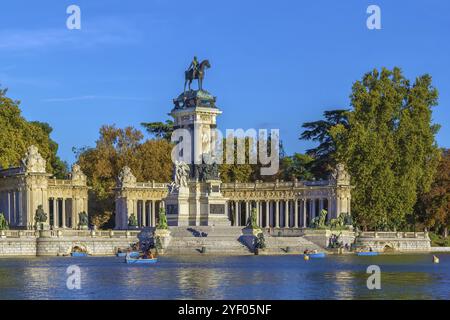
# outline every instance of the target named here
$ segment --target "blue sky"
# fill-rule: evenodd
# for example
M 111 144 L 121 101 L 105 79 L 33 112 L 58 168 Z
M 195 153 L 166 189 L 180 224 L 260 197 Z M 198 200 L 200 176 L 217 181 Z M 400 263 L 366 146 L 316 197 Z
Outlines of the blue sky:
M 74 161 L 72 147 L 94 146 L 99 127 L 104 124 L 115 124 L 120 127 L 131 125 L 139 127 L 140 122 L 166 120 L 172 105 L 171 101 L 183 90 L 183 72 L 188 66 L 193 55 L 209 59 L 212 65 L 206 76 L 204 87 L 217 97 L 217 103 L 224 111 L 218 122 L 220 128 L 279 128 L 287 153 L 302 152 L 312 144 L 298 139 L 301 123 L 320 119 L 323 111 L 332 108 L 348 108 L 351 84 L 372 68 L 400 66 L 409 79 L 425 73 L 431 74 L 440 94 L 440 105 L 434 109 L 434 121 L 443 125 L 436 139 L 441 147 L 450 147 L 450 40 L 450 2 L 445 0 L 413 1 L 345 0 L 331 1 L 198 0 L 194 1 L 170 0 L 52 0 L 27 1 L 16 0 L 2 2 L 0 14 L 0 84 L 9 89 L 9 96 L 22 101 L 23 114 L 28 119 L 48 122 L 54 129 L 52 136 L 60 145 L 59 155 L 70 163 Z M 66 9 L 71 3 L 81 7 L 82 30 L 66 29 Z M 380 5 L 382 30 L 366 29 L 367 7 L 371 4 Z

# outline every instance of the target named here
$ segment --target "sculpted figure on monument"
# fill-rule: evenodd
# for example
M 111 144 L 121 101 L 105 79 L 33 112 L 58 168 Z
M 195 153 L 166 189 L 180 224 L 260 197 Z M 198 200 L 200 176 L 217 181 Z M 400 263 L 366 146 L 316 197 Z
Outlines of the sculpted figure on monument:
M 170 186 L 171 192 L 173 192 L 180 189 L 180 187 L 186 187 L 188 186 L 188 182 L 189 172 L 190 171 L 189 167 L 185 162 L 176 160 L 178 161 L 175 161 L 174 170 L 173 180 Z
M 211 66 L 208 60 L 204 60 L 200 63 L 198 63 L 197 57 L 194 57 L 194 58 L 190 66 L 186 72 L 185 70 L 185 80 L 184 91 L 186 91 L 186 85 L 188 85 L 188 89 L 191 90 L 191 85 L 193 81 L 194 80 L 198 80 L 198 86 L 199 90 L 202 90 L 202 85 L 204 77 L 205 71 L 206 69 L 211 67 Z
M 45 159 L 39 154 L 37 146 L 31 145 L 27 150 L 25 156 L 22 160 L 22 168 L 25 172 L 44 173 L 46 172 L 46 163 Z
M 345 168 L 344 164 L 340 163 L 339 163 L 334 170 L 331 175 L 330 179 L 336 183 L 338 184 L 345 185 L 349 185 L 350 183 L 350 176 Z
M 87 227 L 88 225 L 88 215 L 85 211 L 79 213 L 79 227 Z
M 72 165 L 71 176 L 72 181 L 77 183 L 78 184 L 85 184 L 87 179 L 86 175 L 82 172 L 81 167 L 77 164 Z
M 35 222 L 35 226 L 37 230 L 42 230 L 43 228 L 43 223 L 44 225 L 47 221 L 47 214 L 44 212 L 43 207 L 42 205 L 39 205 L 35 213 L 35 217 L 34 218 Z
M 131 169 L 127 166 L 125 166 L 121 171 L 119 174 L 118 179 L 118 183 L 119 187 L 131 187 L 135 185 L 136 183 L 136 177 L 132 174 Z
M 210 154 L 206 153 L 205 152 L 202 156 L 202 164 L 196 165 L 194 165 L 194 178 L 198 180 L 203 182 L 209 180 L 217 180 L 220 178 L 219 167 L 218 162 L 217 164 L 217 159 L 213 158 Z

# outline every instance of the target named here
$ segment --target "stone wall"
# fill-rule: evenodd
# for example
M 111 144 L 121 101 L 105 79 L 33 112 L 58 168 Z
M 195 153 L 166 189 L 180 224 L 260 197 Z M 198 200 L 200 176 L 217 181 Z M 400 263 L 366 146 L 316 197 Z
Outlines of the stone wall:
M 3 256 L 36 256 L 36 238 L 26 238 L 8 239 L 0 239 L 0 257 Z
M 79 247 L 85 250 L 91 255 L 114 255 L 118 248 L 125 248 L 138 241 L 137 236 L 137 231 L 132 232 L 128 231 L 124 232 L 119 232 L 103 231 L 99 232 L 67 230 L 65 236 L 63 231 L 42 231 L 37 234 L 26 233 L 12 230 L 12 231 L 3 232 L 0 238 L 0 256 L 50 256 L 67 255 L 71 253 L 74 247 Z
M 429 252 L 431 249 L 431 242 L 427 232 L 360 232 L 356 239 L 355 248 L 370 248 L 374 251 L 384 252 L 387 251 L 410 252 Z

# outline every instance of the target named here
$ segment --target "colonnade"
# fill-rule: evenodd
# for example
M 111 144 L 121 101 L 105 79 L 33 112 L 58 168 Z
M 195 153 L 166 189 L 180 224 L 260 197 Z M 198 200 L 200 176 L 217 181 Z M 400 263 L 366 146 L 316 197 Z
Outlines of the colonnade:
M 137 220 L 138 227 L 155 227 L 158 222 L 158 215 L 159 209 L 161 205 L 162 200 L 147 200 L 130 199 L 128 202 L 128 208 L 129 212 L 128 217 L 134 213 Z
M 22 211 L 23 209 L 21 204 L 23 200 L 23 193 L 19 190 L 6 190 L 1 192 L 0 193 L 0 213 L 4 214 L 4 216 L 11 226 L 21 226 L 23 222 L 22 215 Z
M 308 227 L 312 219 L 320 214 L 322 209 L 329 211 L 329 199 L 325 198 L 303 198 L 305 199 L 261 200 L 232 200 L 227 202 L 227 212 L 232 226 L 246 226 L 252 209 L 256 207 L 257 220 L 260 227 L 287 228 L 301 228 Z M 327 220 L 331 219 L 330 214 L 327 214 Z
M 49 223 L 51 227 L 58 228 L 77 228 L 79 221 L 79 213 L 83 212 L 87 212 L 88 203 L 86 198 L 74 198 L 56 197 L 52 197 L 48 199 L 49 205 Z

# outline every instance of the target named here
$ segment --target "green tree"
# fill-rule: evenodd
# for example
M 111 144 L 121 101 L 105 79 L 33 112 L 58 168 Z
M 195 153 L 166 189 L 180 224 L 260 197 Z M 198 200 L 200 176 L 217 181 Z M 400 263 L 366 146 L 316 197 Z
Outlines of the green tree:
M 302 126 L 305 130 L 300 134 L 300 139 L 314 141 L 320 143 L 317 147 L 307 150 L 306 154 L 312 157 L 313 161 L 309 164 L 310 170 L 316 178 L 326 179 L 336 165 L 335 157 L 336 145 L 335 141 L 331 136 L 329 131 L 337 125 L 341 125 L 347 129 L 349 128 L 347 115 L 349 110 L 337 109 L 335 110 L 331 110 L 323 112 L 324 119 L 322 120 L 311 122 L 305 122 Z
M 144 122 L 140 124 L 147 130 L 148 134 L 149 133 L 155 137 L 157 139 L 163 139 L 169 141 L 171 141 L 171 136 L 174 129 L 174 124 L 172 120 L 167 120 L 163 123 L 164 122 L 152 122 L 146 123 Z
M 38 147 L 40 153 L 46 161 L 47 165 L 47 172 L 52 173 L 59 178 L 66 176 L 67 172 L 67 165 L 57 156 L 58 144 L 51 139 L 50 136 L 52 129 L 48 124 L 36 121 L 32 122 L 27 121 L 21 114 L 19 101 L 15 101 L 6 96 L 7 90 L 0 88 L 0 166 L 4 167 L 15 166 L 19 166 L 26 152 L 27 148 L 31 145 Z
M 391 71 L 383 68 L 381 72 L 374 70 L 366 74 L 362 80 L 354 83 L 351 96 L 352 111 L 348 113 L 348 127 L 339 124 L 331 128 L 330 132 L 336 144 L 336 159 L 346 164 L 355 187 L 352 193 L 352 210 L 357 224 L 366 229 L 386 229 L 403 228 L 406 224 L 405 216 L 411 213 L 417 200 L 417 195 L 429 190 L 438 161 L 439 151 L 435 142 L 435 135 L 438 129 L 437 125 L 432 124 L 432 107 L 436 105 L 438 94 L 429 75 L 419 76 L 412 85 L 403 75 L 399 68 L 395 68 Z
M 314 174 L 309 170 L 315 159 L 308 155 L 296 153 L 292 156 L 286 156 L 281 159 L 281 179 L 288 181 L 292 180 L 295 178 L 299 180 L 310 180 L 314 179 Z

